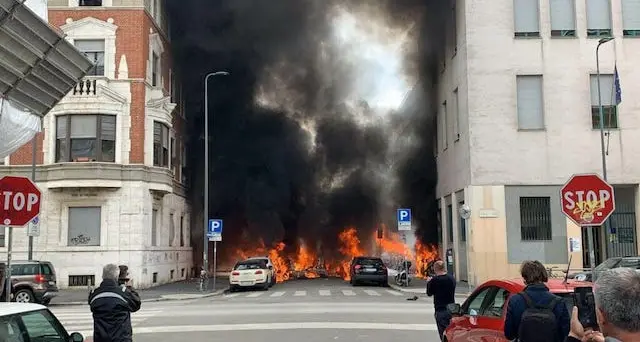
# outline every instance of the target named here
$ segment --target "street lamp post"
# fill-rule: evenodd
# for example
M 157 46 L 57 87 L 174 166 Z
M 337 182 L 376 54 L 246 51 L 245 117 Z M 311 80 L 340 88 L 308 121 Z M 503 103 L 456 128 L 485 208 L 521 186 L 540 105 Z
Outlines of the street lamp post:
M 599 40 L 596 50 L 596 68 L 597 88 L 599 112 L 599 124 L 601 148 L 601 158 L 603 179 L 607 182 L 607 170 L 606 157 L 604 123 L 604 109 L 602 103 L 600 75 L 599 54 L 599 50 L 602 45 L 613 40 L 613 37 L 606 37 Z M 594 271 L 595 265 L 595 247 L 593 233 L 593 231 L 590 226 L 587 230 L 588 243 L 590 247 L 589 255 L 591 268 L 592 280 L 595 280 L 595 275 Z M 610 225 L 609 220 L 605 220 L 605 226 L 606 232 L 610 232 Z M 605 242 L 605 247 L 609 243 Z
M 209 273 L 208 262 L 208 239 L 207 235 L 209 215 L 208 214 L 209 206 L 208 202 L 209 198 L 209 153 L 208 146 L 209 148 L 208 133 L 208 81 L 211 76 L 229 75 L 229 73 L 225 71 L 218 71 L 216 72 L 212 72 L 207 74 L 204 79 L 204 154 L 204 191 L 203 230 L 203 266 L 206 272 Z M 215 278 L 214 280 L 214 287 L 215 285 Z

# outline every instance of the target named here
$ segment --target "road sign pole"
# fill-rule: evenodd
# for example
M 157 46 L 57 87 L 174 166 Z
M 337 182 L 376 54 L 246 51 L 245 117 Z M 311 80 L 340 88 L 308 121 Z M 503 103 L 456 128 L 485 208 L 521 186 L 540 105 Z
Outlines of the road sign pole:
M 213 281 L 212 290 L 215 291 L 216 291 L 217 270 L 217 241 L 214 241 L 213 248 Z
M 36 157 L 37 133 L 32 140 L 32 158 L 31 163 L 32 161 L 31 170 L 31 179 L 35 184 L 36 164 Z M 28 260 L 33 260 L 33 250 L 34 238 L 31 234 L 28 237 Z
M 588 241 L 589 257 L 590 266 L 592 278 L 592 280 L 596 280 L 592 277 L 594 277 L 595 273 L 594 274 L 595 264 L 595 248 L 593 232 L 593 227 L 589 226 L 587 226 L 587 237 Z
M 11 279 L 12 269 L 11 270 L 12 262 L 12 247 L 13 227 L 9 226 L 8 229 L 7 253 L 7 260 L 5 274 L 5 290 L 4 290 L 6 302 L 10 302 L 12 293 Z

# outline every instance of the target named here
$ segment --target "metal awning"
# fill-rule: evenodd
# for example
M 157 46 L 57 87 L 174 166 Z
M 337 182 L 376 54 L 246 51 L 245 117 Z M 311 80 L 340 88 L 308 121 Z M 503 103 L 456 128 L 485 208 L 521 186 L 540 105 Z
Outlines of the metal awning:
M 93 63 L 64 38 L 64 36 L 24 5 L 24 0 L 0 0 L 0 95 L 13 102 L 16 106 L 21 107 L 33 114 L 44 116 L 94 67 Z

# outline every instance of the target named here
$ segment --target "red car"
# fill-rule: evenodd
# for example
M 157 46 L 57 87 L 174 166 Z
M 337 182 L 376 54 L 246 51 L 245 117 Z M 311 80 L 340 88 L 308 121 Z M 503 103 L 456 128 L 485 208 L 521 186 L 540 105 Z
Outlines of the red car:
M 508 342 L 503 333 L 508 298 L 512 295 L 523 291 L 525 286 L 521 278 L 516 280 L 494 280 L 488 281 L 477 287 L 462 305 L 458 304 L 450 304 L 448 308 L 453 317 L 450 324 L 445 332 L 445 341 L 452 342 L 480 341 L 485 342 Z M 565 284 L 564 279 L 550 279 L 546 284 L 552 293 L 563 298 L 570 312 L 573 305 L 573 288 L 581 286 L 592 286 L 589 282 L 569 281 Z

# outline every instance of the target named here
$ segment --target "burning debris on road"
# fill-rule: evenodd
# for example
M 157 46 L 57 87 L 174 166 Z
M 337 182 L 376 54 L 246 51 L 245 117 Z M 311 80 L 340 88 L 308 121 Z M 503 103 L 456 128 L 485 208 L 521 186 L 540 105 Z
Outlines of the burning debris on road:
M 225 256 L 228 269 L 237 261 L 256 256 L 268 256 L 274 265 L 276 273 L 277 282 L 282 282 L 294 279 L 310 279 L 322 277 L 338 277 L 349 281 L 349 266 L 352 258 L 367 255 L 380 255 L 388 266 L 396 261 L 409 260 L 414 264 L 418 276 L 425 277 L 428 264 L 438 257 L 435 246 L 425 245 L 418 241 L 413 248 L 408 248 L 398 233 L 390 231 L 383 226 L 383 238 L 378 240 L 375 234 L 367 241 L 361 241 L 358 237 L 356 228 L 348 227 L 338 235 L 338 251 L 323 251 L 322 245 L 315 249 L 310 248 L 303 243 L 299 243 L 295 250 L 287 250 L 284 243 L 280 242 L 271 247 L 265 246 L 263 241 L 259 240 L 257 245 L 248 244 L 231 251 L 229 255 Z

